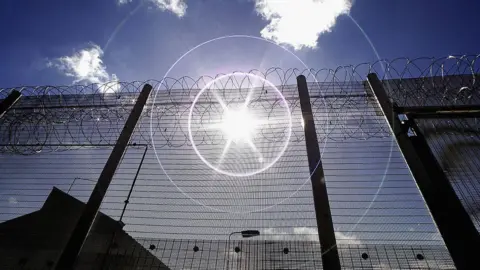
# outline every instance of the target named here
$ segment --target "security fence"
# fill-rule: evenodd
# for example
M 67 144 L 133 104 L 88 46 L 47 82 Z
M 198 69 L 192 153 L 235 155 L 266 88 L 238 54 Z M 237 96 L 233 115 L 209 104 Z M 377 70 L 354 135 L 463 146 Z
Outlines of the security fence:
M 0 119 L 0 147 L 1 157 L 0 196 L 2 207 L 0 219 L 9 230 L 33 216 L 48 215 L 47 198 L 53 198 L 53 186 L 64 192 L 65 205 L 73 198 L 86 203 L 96 185 L 144 85 L 149 83 L 153 88 L 101 205 L 102 221 L 97 217 L 77 261 L 78 269 L 227 269 L 308 269 L 331 268 L 322 263 L 335 249 L 341 268 L 442 269 L 462 268 L 446 237 L 434 208 L 406 154 L 403 142 L 376 92 L 372 90 L 371 73 L 377 74 L 394 112 L 402 123 L 414 118 L 466 213 L 478 230 L 479 169 L 477 153 L 479 92 L 476 77 L 479 72 L 478 56 L 451 56 L 441 59 L 402 59 L 320 70 L 284 70 L 273 68 L 266 71 L 238 72 L 194 79 L 188 77 L 156 81 L 61 87 L 47 86 L 14 88 L 23 95 Z M 306 149 L 306 131 L 312 128 L 301 102 L 297 80 L 301 74 L 306 78 L 321 161 L 315 168 L 324 175 L 335 245 L 321 247 L 322 233 L 329 229 L 316 221 L 319 213 L 313 176 Z M 40 261 L 21 248 L 7 254 L 9 264 L 21 269 L 54 268 L 68 239 L 66 235 L 47 261 Z M 246 239 L 240 232 L 246 230 L 258 231 L 259 235 Z M 5 101 L 13 89 L 0 89 L 0 99 Z M 72 232 L 81 213 L 80 208 L 70 225 Z M 33 240 L 22 226 L 16 233 Z M 244 107 L 250 112 L 247 116 L 238 114 Z M 5 238 L 5 230 L 0 225 L 0 235 Z M 254 125 L 255 132 L 242 129 Z M 33 233 L 47 234 L 45 229 Z

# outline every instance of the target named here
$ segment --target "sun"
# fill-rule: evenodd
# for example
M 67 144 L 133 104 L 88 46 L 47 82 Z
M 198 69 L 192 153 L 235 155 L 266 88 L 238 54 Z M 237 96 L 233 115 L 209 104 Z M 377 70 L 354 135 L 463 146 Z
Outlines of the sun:
M 252 138 L 255 134 L 258 125 L 257 120 L 246 108 L 243 108 L 239 110 L 226 109 L 223 115 L 223 120 L 220 127 L 221 131 L 227 136 L 227 140 L 232 141 L 236 143 L 247 143 L 252 140 Z
M 228 107 L 221 101 L 222 106 L 224 110 L 222 117 L 222 122 L 211 125 L 207 128 L 221 131 L 226 137 L 226 142 L 222 152 L 217 163 L 221 163 L 228 152 L 232 143 L 239 145 L 246 145 L 252 149 L 254 153 L 256 153 L 258 162 L 263 163 L 264 158 L 261 153 L 254 144 L 253 139 L 256 133 L 257 128 L 268 123 L 268 120 L 258 120 L 248 109 L 248 105 L 246 102 L 239 108 L 234 108 Z
M 291 112 L 286 100 L 281 91 L 269 81 L 264 78 L 254 74 L 246 73 L 230 73 L 216 78 L 204 86 L 195 97 L 189 111 L 187 127 L 189 139 L 193 149 L 200 159 L 209 167 L 219 173 L 234 177 L 248 177 L 264 171 L 268 169 L 279 160 L 288 146 L 292 132 L 292 121 Z M 254 92 L 260 90 L 264 91 L 264 88 L 250 86 L 242 102 L 243 95 L 239 98 L 232 98 L 229 95 L 228 103 L 225 99 L 225 93 L 220 94 L 216 89 L 211 87 L 217 82 L 235 76 L 246 76 L 252 80 L 260 82 L 274 91 L 280 99 L 280 103 L 288 106 L 281 106 L 284 110 L 284 116 L 274 116 L 266 115 L 257 109 L 250 106 L 254 97 Z M 200 129 L 206 130 L 211 134 L 221 133 L 221 139 L 217 142 L 224 143 L 223 148 L 214 148 L 220 150 L 218 155 L 210 155 L 213 164 L 201 154 L 195 143 L 192 130 L 192 122 L 198 122 L 191 119 L 195 111 L 195 106 L 204 93 L 208 91 L 213 99 L 212 106 L 216 106 L 216 113 L 208 116 L 212 117 L 207 121 L 204 122 L 200 121 Z M 264 143 L 263 137 L 259 136 L 259 133 L 264 134 L 263 130 L 276 128 L 278 124 L 284 123 L 287 122 L 286 133 L 285 139 L 281 148 L 278 148 L 278 154 L 273 157 L 268 151 L 268 155 L 264 157 L 263 152 L 266 146 L 257 147 L 257 144 Z M 261 169 L 245 172 L 232 172 L 221 168 L 224 163 L 224 159 L 228 158 L 227 166 L 233 162 L 236 162 L 239 152 L 243 155 L 248 155 L 249 162 L 253 167 L 257 166 Z M 232 149 L 234 153 L 229 154 Z

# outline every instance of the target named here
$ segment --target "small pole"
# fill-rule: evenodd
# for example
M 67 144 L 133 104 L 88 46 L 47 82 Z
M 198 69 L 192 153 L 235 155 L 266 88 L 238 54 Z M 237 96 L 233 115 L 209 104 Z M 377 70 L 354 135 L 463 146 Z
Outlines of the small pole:
M 301 108 L 304 124 L 304 128 L 306 144 L 312 187 L 314 203 L 319 239 L 321 247 L 323 267 L 325 269 L 341 269 L 339 257 L 333 225 L 325 180 L 324 172 L 321 160 L 321 156 L 315 126 L 311 105 L 310 97 L 305 76 L 301 75 L 297 77 L 297 82 Z
M 368 75 L 368 82 L 371 89 L 366 89 L 372 92 L 376 98 L 388 122 L 405 159 L 423 197 L 454 262 L 457 269 L 474 269 L 478 268 L 478 256 L 480 253 L 480 235 L 456 194 L 443 170 L 431 150 L 424 136 L 413 119 L 404 120 L 402 124 L 399 118 L 398 111 L 406 111 L 401 108 L 395 108 L 389 99 L 385 91 L 381 82 L 376 74 L 373 73 Z
M 94 221 L 101 204 L 113 177 L 126 149 L 152 89 L 152 85 L 146 84 L 143 88 L 128 118 L 113 150 L 101 173 L 96 185 L 75 227 L 72 232 L 70 237 L 56 265 L 57 270 L 73 269 L 77 257 L 80 252 L 84 242 Z
M 0 103 L 0 118 L 2 118 L 7 111 L 13 106 L 14 106 L 21 96 L 21 94 L 20 92 L 16 90 L 12 90 L 10 94 Z
M 226 269 L 229 270 L 230 266 L 229 267 L 230 259 L 230 246 L 231 236 L 234 234 L 240 234 L 240 232 L 233 232 L 231 233 L 230 233 L 228 237 L 227 248 L 227 265 Z
M 114 231 L 110 240 L 105 254 L 102 261 L 102 265 L 100 269 L 104 269 L 105 263 L 106 265 L 107 258 L 111 250 L 112 245 L 117 235 L 118 230 L 123 229 L 123 224 L 124 224 L 122 220 L 129 202 L 132 193 L 136 183 L 137 179 L 142 167 L 146 154 L 148 150 L 148 145 L 145 145 L 145 147 L 140 163 L 138 167 L 134 178 L 128 194 L 126 199 L 124 202 L 124 206 L 121 214 L 119 218 L 118 222 L 121 226 L 116 230 Z

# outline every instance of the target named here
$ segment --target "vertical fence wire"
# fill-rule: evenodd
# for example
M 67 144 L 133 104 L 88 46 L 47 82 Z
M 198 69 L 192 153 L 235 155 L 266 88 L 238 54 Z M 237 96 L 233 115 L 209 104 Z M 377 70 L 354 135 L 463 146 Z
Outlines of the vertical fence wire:
M 105 264 L 180 269 L 224 269 L 228 260 L 230 269 L 276 269 L 281 268 L 318 269 L 321 265 L 305 149 L 301 117 L 294 78 L 302 73 L 307 77 L 322 155 L 335 230 L 342 266 L 346 268 L 449 268 L 453 265 L 401 155 L 373 98 L 366 94 L 364 81 L 368 72 L 377 71 L 390 85 L 387 89 L 394 100 L 424 106 L 449 97 L 452 87 L 442 91 L 426 88 L 426 84 L 445 82 L 445 74 L 460 75 L 463 65 L 477 71 L 476 58 L 457 57 L 431 61 L 422 67 L 421 61 L 399 60 L 327 70 L 309 71 L 271 69 L 264 73 L 254 72 L 249 73 L 272 82 L 285 99 L 280 98 L 272 86 L 239 74 L 218 80 L 209 87 L 218 93 L 217 97 L 211 91 L 200 99 L 192 114 L 195 129 L 192 135 L 200 153 L 211 162 L 221 154 L 228 139 L 224 135 L 202 128 L 222 121 L 222 105 L 218 103 L 218 95 L 228 106 L 237 106 L 243 102 L 251 89 L 255 89 L 250 108 L 254 114 L 273 121 L 253 139 L 264 160 L 272 160 L 288 134 L 287 123 L 283 120 L 285 105 L 291 109 L 292 126 L 288 149 L 268 170 L 252 176 L 236 177 L 215 173 L 203 163 L 192 149 L 187 122 L 192 102 L 202 88 L 217 77 L 167 79 L 159 83 L 151 82 L 158 91 L 156 101 L 151 99 L 100 210 L 114 221 L 122 220 L 124 233 L 113 241 L 111 237 L 99 238 L 99 254 L 110 248 Z M 19 88 L 25 97 L 0 121 L 0 142 L 2 177 L 2 222 L 39 210 L 54 185 L 83 201 L 88 197 L 135 99 L 137 89 L 143 82 L 121 83 L 117 93 L 103 93 L 93 86 Z M 259 157 L 239 151 L 225 155 L 220 169 L 236 173 L 259 169 Z M 229 233 L 245 229 L 260 230 L 260 236 L 247 241 L 234 237 L 228 250 L 226 241 Z M 468 83 L 473 97 L 465 101 L 457 91 L 451 102 L 460 103 L 475 99 L 476 91 L 472 79 L 460 79 Z M 85 263 L 97 264 L 101 257 L 94 254 Z M 458 68 L 453 71 L 445 68 L 450 63 Z M 441 81 L 430 76 L 444 76 Z M 477 175 L 472 164 L 471 175 Z
M 480 150 L 479 131 L 471 128 L 471 124 L 477 119 L 438 119 L 434 120 L 430 119 L 428 120 L 421 120 L 419 125 L 424 133 L 431 148 L 464 207 L 467 211 L 478 230 L 480 230 L 480 184 L 478 176 L 480 173 L 480 161 L 477 154 Z M 448 132 L 440 132 L 443 130 L 448 130 Z

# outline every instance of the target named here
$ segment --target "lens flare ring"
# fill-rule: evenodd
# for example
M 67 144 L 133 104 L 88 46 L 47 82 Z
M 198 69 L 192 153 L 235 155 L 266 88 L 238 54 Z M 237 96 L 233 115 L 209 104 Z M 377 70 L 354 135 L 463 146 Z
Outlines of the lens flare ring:
M 310 174 L 300 186 L 290 194 L 279 201 L 259 209 L 243 211 L 229 211 L 208 205 L 193 197 L 183 190 L 171 177 L 162 163 L 156 148 L 155 146 L 153 122 L 154 116 L 154 110 L 151 110 L 150 121 L 150 136 L 154 152 L 160 167 L 168 179 L 183 195 L 199 205 L 218 212 L 225 212 L 235 214 L 246 214 L 265 211 L 281 204 L 291 198 L 305 186 L 310 180 Z M 286 48 L 279 45 L 274 42 L 261 37 L 259 37 L 248 35 L 227 35 L 211 39 L 199 44 L 192 48 L 177 59 L 167 71 L 163 77 L 162 82 L 166 79 L 175 66 L 188 55 L 197 49 L 208 44 L 221 40 L 239 38 L 257 40 L 272 44 L 273 45 L 278 47 L 288 53 L 300 62 L 308 71 L 308 75 L 312 75 L 312 78 L 322 94 L 323 92 L 315 75 L 311 72 L 309 68 L 297 55 Z M 155 90 L 153 98 L 153 104 L 155 104 L 160 87 Z M 328 139 L 325 139 L 321 149 L 321 155 L 323 155 Z M 325 132 L 328 134 L 330 128 L 328 124 L 325 128 Z M 326 119 L 327 123 L 330 116 L 330 112 L 327 112 Z M 323 102 L 326 107 L 327 103 L 325 98 L 322 98 Z M 319 164 L 319 163 L 316 164 L 315 171 Z
M 220 76 L 215 79 L 211 81 L 202 88 L 196 96 L 191 105 L 188 117 L 188 122 L 187 126 L 189 139 L 195 152 L 200 159 L 210 168 L 218 173 L 226 175 L 233 177 L 247 177 L 252 176 L 265 171 L 269 169 L 281 158 L 288 147 L 291 138 L 292 128 L 292 118 L 290 109 L 287 102 L 284 96 L 273 83 L 257 75 L 251 74 L 252 73 L 234 72 L 236 73 L 231 73 Z M 202 155 L 198 149 L 194 139 L 191 126 L 192 124 L 192 117 L 194 110 L 195 106 L 202 94 L 210 88 L 216 81 L 231 77 L 237 75 L 252 77 L 259 79 L 273 89 L 274 89 L 279 96 L 283 104 L 287 104 L 288 105 L 284 107 L 288 116 L 288 120 L 287 137 L 280 151 L 273 160 L 261 168 L 250 172 L 240 173 L 236 173 L 224 170 L 221 169 L 213 165 Z M 260 157 L 259 160 L 263 161 L 263 157 Z

